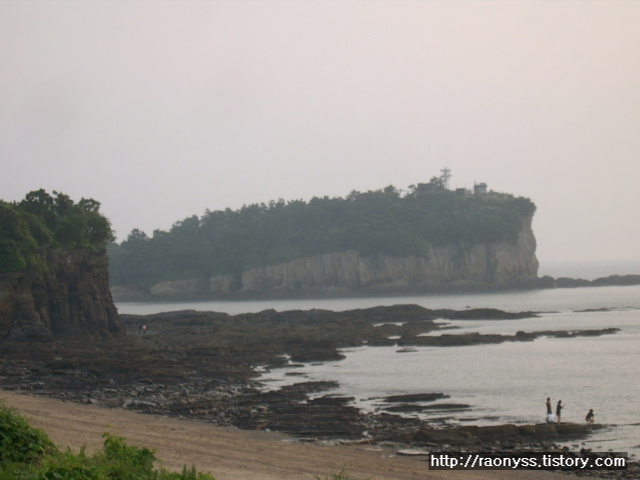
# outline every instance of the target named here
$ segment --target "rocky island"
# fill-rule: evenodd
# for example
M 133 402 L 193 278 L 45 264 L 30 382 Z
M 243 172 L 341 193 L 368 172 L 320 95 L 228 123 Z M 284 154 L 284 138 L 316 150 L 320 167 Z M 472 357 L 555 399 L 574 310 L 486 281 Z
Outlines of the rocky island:
M 156 231 L 152 238 L 135 229 L 123 243 L 109 245 L 112 291 L 119 298 L 175 299 L 186 298 L 259 298 L 400 294 L 420 292 L 526 288 L 536 285 L 538 268 L 532 222 L 536 207 L 530 199 L 491 191 L 482 183 L 473 191 L 450 191 L 442 177 L 433 177 L 429 183 L 413 185 L 405 192 L 390 186 L 382 190 L 352 193 L 345 198 L 314 198 L 309 201 L 281 201 L 247 206 L 239 210 L 209 211 L 202 217 L 194 216 L 175 223 L 169 232 Z
M 111 269 L 111 291 L 118 301 L 198 300 L 211 299 L 265 299 L 423 294 L 438 292 L 500 291 L 518 289 L 561 288 L 640 284 L 640 275 L 616 275 L 591 280 L 564 278 L 538 277 L 539 262 L 536 256 L 536 240 L 532 225 L 536 207 L 530 199 L 488 190 L 486 184 L 477 184 L 473 190 L 448 190 L 444 177 L 435 177 L 427 184 L 411 185 L 408 190 L 399 190 L 392 186 L 376 191 L 352 192 L 345 198 L 314 198 L 309 201 L 280 201 L 244 206 L 238 210 L 211 211 L 176 222 L 169 231 L 155 230 L 152 237 L 135 228 L 121 244 L 112 243 L 108 247 Z

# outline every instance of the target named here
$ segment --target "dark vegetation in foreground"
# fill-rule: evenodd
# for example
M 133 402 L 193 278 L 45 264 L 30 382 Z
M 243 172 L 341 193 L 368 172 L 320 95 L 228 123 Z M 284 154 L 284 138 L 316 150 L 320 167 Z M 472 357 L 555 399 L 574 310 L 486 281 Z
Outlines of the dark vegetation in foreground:
M 170 472 L 162 468 L 155 468 L 156 459 L 153 451 L 145 447 L 129 446 L 123 438 L 105 434 L 104 447 L 90 455 L 83 449 L 78 453 L 56 447 L 44 432 L 29 425 L 27 420 L 14 409 L 0 404 L 0 480 L 33 480 L 37 479 L 66 480 L 214 480 L 211 475 L 197 472 L 195 467 L 188 468 L 184 465 L 182 473 Z
M 0 480 L 145 480 L 215 480 L 213 476 L 197 471 L 195 466 L 188 468 L 184 466 L 181 473 L 169 472 L 163 468 L 154 466 L 157 462 L 154 451 L 147 448 L 127 445 L 126 439 L 104 433 L 103 449 L 88 455 L 83 447 L 77 454 L 68 449 L 61 449 L 53 444 L 44 431 L 31 427 L 26 419 L 13 408 L 7 407 L 0 402 Z M 349 473 L 344 469 L 339 473 L 325 476 L 323 480 L 349 480 Z M 314 476 L 318 480 L 322 477 Z

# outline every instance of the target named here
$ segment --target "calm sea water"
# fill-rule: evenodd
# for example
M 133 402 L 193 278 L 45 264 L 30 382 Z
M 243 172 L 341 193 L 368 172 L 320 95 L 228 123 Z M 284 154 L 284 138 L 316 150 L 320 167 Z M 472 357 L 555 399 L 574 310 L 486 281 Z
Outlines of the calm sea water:
M 279 310 L 322 308 L 336 311 L 383 305 L 416 304 L 429 308 L 449 308 L 456 309 L 490 307 L 511 311 L 531 311 L 545 312 L 538 318 L 504 321 L 458 321 L 441 323 L 457 327 L 456 333 L 472 332 L 512 334 L 518 331 L 597 329 L 615 327 L 622 331 L 614 335 L 564 339 L 540 338 L 532 342 L 519 342 L 477 346 L 439 348 L 425 347 L 406 352 L 396 347 L 361 347 L 345 350 L 346 360 L 266 372 L 261 379 L 271 387 L 308 380 L 337 380 L 340 386 L 334 393 L 354 397 L 358 406 L 371 411 L 380 410 L 383 396 L 404 393 L 441 392 L 451 396 L 440 402 L 469 404 L 471 409 L 457 412 L 430 412 L 430 418 L 456 417 L 448 420 L 459 424 L 537 423 L 544 422 L 546 397 L 551 397 L 553 404 L 562 399 L 564 406 L 563 421 L 583 422 L 588 409 L 593 408 L 598 422 L 609 425 L 586 441 L 586 446 L 600 451 L 625 451 L 640 458 L 640 286 L 566 289 L 482 294 L 439 295 L 398 297 L 241 302 L 143 303 L 124 303 L 116 305 L 121 313 L 145 314 L 186 309 L 235 313 L 255 312 L 270 308 Z M 590 270 L 577 265 L 575 270 L 551 275 L 591 278 L 617 273 L 637 273 L 633 271 Z M 590 309 L 608 309 L 604 311 L 584 312 Z M 296 376 L 285 375 L 294 372 Z
M 590 280 L 611 275 L 640 274 L 640 260 L 610 261 L 566 262 L 541 262 L 539 270 L 539 276 L 543 276 L 547 275 L 555 278 L 562 277 L 581 278 Z

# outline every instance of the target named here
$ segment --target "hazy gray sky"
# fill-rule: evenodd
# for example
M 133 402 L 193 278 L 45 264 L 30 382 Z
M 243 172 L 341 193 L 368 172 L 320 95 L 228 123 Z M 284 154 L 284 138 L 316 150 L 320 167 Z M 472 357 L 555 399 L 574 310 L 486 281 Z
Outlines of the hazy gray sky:
M 436 176 L 445 165 L 453 170 L 452 186 L 472 188 L 474 181 L 487 183 L 490 189 L 529 197 L 539 206 L 534 221 L 539 261 L 640 259 L 640 1 L 578 0 L 311 1 L 99 1 L 0 1 L 0 199 L 20 200 L 28 191 L 41 188 L 99 200 L 121 241 L 135 227 L 150 234 L 190 215 L 252 203 L 346 195 L 352 190 L 376 190 L 392 184 L 401 190 Z

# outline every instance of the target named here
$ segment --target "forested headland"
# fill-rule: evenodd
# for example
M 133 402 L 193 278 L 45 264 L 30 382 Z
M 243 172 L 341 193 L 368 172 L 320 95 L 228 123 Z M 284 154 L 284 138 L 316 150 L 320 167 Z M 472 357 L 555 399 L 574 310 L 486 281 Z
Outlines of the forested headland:
M 381 255 L 393 257 L 428 256 L 429 246 L 490 244 L 504 242 L 515 243 L 525 222 L 530 220 L 537 207 L 527 198 L 491 192 L 479 195 L 451 191 L 445 188 L 441 179 L 434 176 L 430 182 L 411 185 L 404 193 L 392 185 L 380 190 L 361 192 L 354 191 L 345 197 L 315 197 L 310 200 L 280 200 L 244 206 L 237 210 L 206 211 L 201 217 L 195 215 L 176 222 L 169 231 L 155 230 L 151 236 L 135 228 L 123 242 L 108 246 L 112 285 L 132 285 L 146 287 L 165 281 L 230 275 L 239 279 L 242 273 L 254 267 L 277 264 L 315 255 L 353 250 L 366 257 Z
M 99 212 L 100 203 L 92 199 L 82 199 L 76 203 L 68 195 L 54 191 L 52 195 L 42 189 L 28 193 L 21 202 L 0 202 L 0 339 L 11 341 L 48 341 L 58 336 L 69 335 L 111 336 L 122 332 L 117 311 L 113 303 L 108 282 L 108 261 L 105 247 L 114 237 L 109 220 Z
M 100 204 L 97 200 L 83 198 L 76 203 L 67 195 L 54 191 L 52 195 L 42 189 L 28 193 L 21 202 L 7 202 L 0 200 L 0 273 L 24 272 L 35 273 L 49 270 L 46 260 L 46 250 L 67 247 L 93 249 L 104 249 L 109 242 L 113 241 L 114 237 L 109 220 L 99 212 Z

